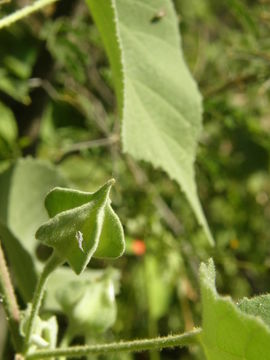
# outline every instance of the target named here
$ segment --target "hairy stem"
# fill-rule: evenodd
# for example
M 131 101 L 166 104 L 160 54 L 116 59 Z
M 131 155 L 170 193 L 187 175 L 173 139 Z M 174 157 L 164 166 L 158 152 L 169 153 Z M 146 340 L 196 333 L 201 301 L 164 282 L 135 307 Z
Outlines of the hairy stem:
M 20 350 L 21 345 L 22 343 L 22 339 L 19 333 L 20 313 L 15 294 L 7 266 L 5 259 L 4 253 L 1 244 L 0 240 L 0 289 L 2 296 L 2 301 L 3 305 L 6 315 L 13 342 L 16 350 Z
M 43 359 L 54 357 L 65 356 L 66 358 L 73 357 L 73 358 L 85 356 L 89 354 L 96 355 L 109 353 L 128 352 L 139 352 L 149 350 L 166 348 L 171 347 L 182 347 L 188 345 L 197 344 L 199 341 L 199 334 L 201 333 L 201 329 L 196 329 L 196 330 L 179 335 L 170 335 L 166 337 L 162 337 L 151 339 L 146 339 L 114 343 L 108 344 L 104 344 L 85 346 L 76 346 L 67 348 L 63 348 L 52 350 L 41 350 L 26 356 L 26 360 Z
M 24 346 L 24 353 L 26 353 L 28 349 L 35 323 L 35 321 L 39 311 L 43 297 L 47 280 L 49 276 L 56 268 L 62 262 L 54 252 L 47 262 L 40 276 L 39 280 L 37 284 L 33 298 L 31 311 L 29 320 L 28 325 L 26 331 Z
M 0 29 L 4 28 L 9 26 L 15 22 L 24 18 L 48 5 L 58 1 L 59 0 L 37 0 L 32 4 L 14 12 L 11 14 L 5 17 L 0 20 Z

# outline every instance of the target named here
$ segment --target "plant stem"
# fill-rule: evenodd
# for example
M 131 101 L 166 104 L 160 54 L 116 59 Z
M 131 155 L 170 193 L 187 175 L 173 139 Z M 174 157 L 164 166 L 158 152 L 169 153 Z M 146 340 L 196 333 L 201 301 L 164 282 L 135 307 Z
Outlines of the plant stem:
M 16 11 L 0 20 L 0 29 L 4 28 L 9 26 L 15 22 L 24 18 L 48 5 L 57 1 L 59 0 L 37 0 L 32 4 L 21 9 Z
M 26 353 L 28 349 L 31 338 L 33 332 L 35 321 L 39 311 L 43 297 L 45 289 L 46 283 L 50 274 L 55 270 L 57 266 L 61 264 L 62 261 L 54 252 L 48 260 L 41 274 L 35 290 L 33 298 L 31 311 L 27 328 L 26 330 L 24 346 L 24 353 Z
M 0 288 L 2 295 L 2 301 L 5 312 L 13 341 L 16 350 L 20 350 L 20 348 L 22 343 L 22 339 L 19 333 L 20 313 L 15 294 L 8 269 L 5 259 L 4 253 L 1 244 L 0 240 Z
M 96 355 L 109 353 L 128 352 L 138 352 L 155 349 L 159 349 L 171 347 L 180 347 L 188 345 L 197 344 L 199 341 L 199 336 L 201 332 L 201 328 L 179 335 L 170 335 L 166 337 L 162 337 L 151 339 L 146 339 L 114 343 L 108 344 L 104 344 L 85 346 L 77 346 L 66 348 L 51 350 L 40 350 L 26 356 L 26 360 L 43 359 L 53 357 L 65 356 L 66 358 L 73 357 L 81 357 L 90 354 Z

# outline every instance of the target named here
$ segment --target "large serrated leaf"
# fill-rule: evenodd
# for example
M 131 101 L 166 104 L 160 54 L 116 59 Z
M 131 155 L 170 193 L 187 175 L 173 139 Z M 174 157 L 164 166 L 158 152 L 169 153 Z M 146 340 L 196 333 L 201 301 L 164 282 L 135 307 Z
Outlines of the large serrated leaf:
M 191 75 L 185 63 L 181 49 L 176 15 L 170 0 L 86 0 L 102 37 L 112 68 L 120 112 L 123 121 L 122 128 L 122 138 L 124 150 L 132 155 L 137 159 L 148 161 L 155 167 L 161 168 L 181 186 L 187 197 L 199 222 L 203 227 L 210 243 L 214 243 L 199 201 L 195 180 L 194 167 L 198 137 L 201 130 L 202 115 L 201 96 Z
M 264 322 L 258 317 L 253 316 L 241 311 L 232 301 L 230 297 L 222 297 L 217 294 L 215 286 L 215 271 L 213 262 L 211 259 L 207 265 L 202 263 L 200 271 L 201 287 L 203 306 L 203 329 L 201 337 L 201 342 L 208 360 L 235 360 L 239 359 L 248 360 L 270 360 L 270 330 Z
M 46 207 L 51 219 L 42 225 L 38 230 L 36 234 L 37 239 L 41 241 L 45 244 L 54 248 L 57 254 L 65 261 L 67 261 L 74 271 L 78 274 L 83 271 L 93 255 L 100 257 L 119 257 L 124 252 L 124 236 L 122 226 L 118 218 L 110 206 L 109 193 L 113 181 L 110 181 L 94 193 L 87 193 L 74 190 L 58 188 L 53 189 L 47 196 L 45 202 Z

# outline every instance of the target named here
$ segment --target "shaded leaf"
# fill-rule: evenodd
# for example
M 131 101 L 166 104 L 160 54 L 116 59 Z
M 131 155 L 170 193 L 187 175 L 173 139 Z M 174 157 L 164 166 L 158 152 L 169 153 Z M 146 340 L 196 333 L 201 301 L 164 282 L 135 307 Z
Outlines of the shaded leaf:
M 34 235 L 38 226 L 48 218 L 43 205 L 44 198 L 47 192 L 53 187 L 59 185 L 65 185 L 66 182 L 56 169 L 47 162 L 27 158 L 16 161 L 7 169 L 0 174 L 0 235 L 14 274 L 19 290 L 25 301 L 31 300 L 36 280 L 35 263 L 35 256 L 37 245 Z
M 48 217 L 43 205 L 46 194 L 55 186 L 66 185 L 66 181 L 55 168 L 47 162 L 28 158 L 18 160 L 7 170 L 0 174 L 0 218 L 7 226 L 17 238 L 21 240 L 24 248 L 33 254 L 35 252 L 37 245 L 34 234 L 36 230 Z
M 31 256 L 25 249 L 19 239 L 14 236 L 5 225 L 3 225 L 0 220 L 0 240 L 3 242 L 5 250 L 7 254 L 9 262 L 13 270 L 18 288 L 22 296 L 25 301 L 31 301 L 33 293 L 37 279 L 36 271 L 35 267 L 34 262 Z
M 11 110 L 3 104 L 0 101 L 0 120 L 1 118 L 0 125 L 0 137 L 4 138 L 8 143 L 14 143 L 17 137 L 18 133 L 17 124 L 14 116 Z
M 47 284 L 47 290 L 46 295 L 44 299 L 44 309 L 51 311 L 64 312 L 64 310 L 59 303 L 57 299 L 58 295 L 66 290 L 68 283 L 72 283 L 78 281 L 82 283 L 86 281 L 93 282 L 97 281 L 104 276 L 104 270 L 88 269 L 87 267 L 84 272 L 78 277 L 71 268 L 62 266 L 57 268 L 50 276 L 49 280 Z M 114 284 L 115 290 L 117 291 L 118 276 L 116 277 L 116 281 Z M 118 271 L 113 269 L 114 272 L 118 275 Z
M 71 281 L 65 284 L 65 287 L 61 287 L 57 290 L 56 297 L 65 314 L 67 314 L 69 321 L 69 328 L 73 336 L 80 335 L 84 335 L 89 337 L 90 334 L 94 335 L 105 331 L 114 324 L 116 317 L 115 287 L 119 287 L 115 283 L 115 277 L 119 278 L 119 273 L 112 269 L 108 269 L 97 277 L 91 280 L 91 278 Z
M 166 257 L 159 258 L 156 256 L 150 255 L 146 255 L 144 260 L 145 262 L 145 273 L 144 280 L 147 291 L 147 298 L 149 305 L 149 311 L 151 318 L 158 320 L 167 313 L 169 308 L 175 284 L 175 280 L 177 279 L 179 263 L 174 261 L 180 259 L 174 259 L 172 254 L 167 254 Z M 166 271 L 163 270 L 166 268 Z

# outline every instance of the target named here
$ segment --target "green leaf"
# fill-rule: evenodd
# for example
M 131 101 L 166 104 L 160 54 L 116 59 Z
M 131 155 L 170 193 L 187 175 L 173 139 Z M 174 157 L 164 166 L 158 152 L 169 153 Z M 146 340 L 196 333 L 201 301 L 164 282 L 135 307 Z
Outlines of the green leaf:
M 38 245 L 35 239 L 35 231 L 48 217 L 43 205 L 44 198 L 50 189 L 56 186 L 66 185 L 66 181 L 53 166 L 46 162 L 29 158 L 16 161 L 7 169 L 0 173 L 0 236 L 2 241 L 12 268 L 18 288 L 25 301 L 30 301 L 32 297 L 34 288 L 36 281 L 35 260 L 36 250 Z
M 187 197 L 199 222 L 203 227 L 211 244 L 213 240 L 200 204 L 195 181 L 194 164 L 198 139 L 201 130 L 202 114 L 201 96 L 193 79 L 185 63 L 180 45 L 180 39 L 176 15 L 170 0 L 98 0 L 86 0 L 101 35 L 111 64 L 120 113 L 123 121 L 122 128 L 122 138 L 124 151 L 128 152 L 137 159 L 150 162 L 154 167 L 162 169 L 181 186 Z
M 257 296 L 253 298 L 243 298 L 237 305 L 240 309 L 242 311 L 248 314 L 260 317 L 265 323 L 266 324 L 270 327 L 270 296 L 268 293 L 267 295 L 263 295 Z
M 104 270 L 99 270 L 86 268 L 84 272 L 78 277 L 71 268 L 63 266 L 57 268 L 50 276 L 49 280 L 47 284 L 47 290 L 46 295 L 44 299 L 44 308 L 51 312 L 63 312 L 63 308 L 61 307 L 57 299 L 58 293 L 65 290 L 67 286 L 66 284 L 77 281 L 89 281 L 94 282 L 99 279 L 104 275 Z
M 0 101 L 0 120 L 1 118 L 0 125 L 0 137 L 2 137 L 9 143 L 14 143 L 17 137 L 18 133 L 17 124 L 14 116 L 11 110 L 3 104 Z
M 30 98 L 28 94 L 29 87 L 28 82 L 14 78 L 12 78 L 6 69 L 4 69 L 0 67 L 0 90 L 4 92 L 15 99 L 16 100 L 23 103 L 23 104 L 27 105 L 31 102 Z
M 145 262 L 145 268 L 144 281 L 147 291 L 147 296 L 149 312 L 152 319 L 158 320 L 167 313 L 169 308 L 172 296 L 175 283 L 174 280 L 178 279 L 178 267 L 179 263 L 175 263 L 173 256 L 167 254 L 167 256 L 161 258 L 156 256 L 150 255 L 146 255 L 144 260 Z M 166 268 L 166 271 L 163 269 Z
M 213 262 L 211 259 L 208 264 L 202 264 L 200 270 L 200 275 L 203 309 L 203 329 L 201 337 L 201 342 L 208 360 L 234 360 L 238 359 L 253 360 L 270 360 L 270 330 L 260 318 L 253 316 L 241 311 L 233 302 L 230 297 L 222 297 L 217 294 L 215 287 L 215 271 Z
M 116 319 L 116 308 L 115 295 L 118 285 L 116 282 L 119 278 L 119 274 L 116 270 L 108 269 L 108 270 L 100 274 L 99 277 L 84 279 L 80 278 L 69 282 L 57 290 L 56 297 L 65 314 L 67 314 L 69 321 L 69 328 L 72 336 L 81 335 L 89 336 L 91 334 L 92 336 L 105 331 L 113 325 Z
M 104 208 L 104 219 L 100 237 L 98 246 L 96 251 L 93 257 L 100 258 L 111 258 L 109 257 L 115 258 L 121 256 L 118 254 L 122 254 L 124 250 L 124 235 L 122 226 L 120 221 L 118 217 L 113 210 L 109 204 Z M 121 239 L 121 241 L 118 240 Z
M 7 170 L 0 174 L 0 217 L 17 238 L 21 239 L 23 245 L 31 254 L 35 253 L 37 245 L 34 234 L 36 230 L 48 217 L 43 205 L 44 199 L 49 190 L 56 186 L 66 185 L 66 181 L 56 169 L 47 162 L 28 158 L 18 160 Z
M 51 219 L 40 227 L 36 234 L 37 239 L 41 241 L 45 244 L 54 248 L 58 255 L 68 262 L 74 271 L 78 274 L 84 270 L 91 258 L 96 253 L 98 257 L 120 257 L 124 250 L 124 236 L 122 227 L 120 222 L 110 206 L 109 194 L 113 180 L 108 182 L 95 193 L 87 193 L 73 190 L 57 188 L 51 191 L 47 196 L 45 201 L 45 205 Z
M 34 262 L 31 256 L 25 249 L 23 245 L 19 239 L 15 237 L 7 227 L 0 222 L 0 240 L 2 241 L 14 274 L 19 291 L 25 301 L 30 301 L 32 298 L 33 292 L 36 284 L 37 278 Z

